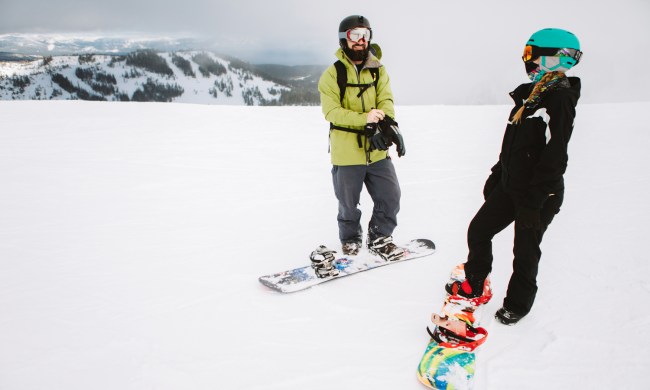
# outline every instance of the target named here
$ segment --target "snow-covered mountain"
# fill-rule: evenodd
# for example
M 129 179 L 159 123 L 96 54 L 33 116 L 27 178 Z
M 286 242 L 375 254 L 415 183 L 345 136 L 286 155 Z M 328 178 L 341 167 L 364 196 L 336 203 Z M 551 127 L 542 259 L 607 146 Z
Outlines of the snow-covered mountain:
M 206 51 L 188 51 L 162 52 L 146 49 L 134 51 L 124 55 L 89 54 L 77 55 L 48 56 L 24 61 L 0 61 L 0 100 L 67 100 L 150 101 L 216 104 L 253 105 L 286 105 L 297 104 L 307 105 L 319 103 L 314 81 L 311 86 L 303 81 L 294 82 L 267 75 L 248 63 Z
M 316 81 L 326 66 L 252 65 L 215 49 L 216 45 L 194 37 L 172 37 L 150 36 L 137 33 L 107 34 L 0 34 L 0 100 L 53 100 L 168 101 L 211 104 L 282 105 L 314 105 L 319 103 Z

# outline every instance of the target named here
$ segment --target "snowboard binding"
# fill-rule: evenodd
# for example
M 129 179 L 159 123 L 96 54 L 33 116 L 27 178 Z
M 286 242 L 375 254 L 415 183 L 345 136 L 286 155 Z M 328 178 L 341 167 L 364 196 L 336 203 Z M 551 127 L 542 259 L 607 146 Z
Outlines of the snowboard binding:
M 320 245 L 310 254 L 311 266 L 314 270 L 318 278 L 334 277 L 339 275 L 340 271 L 334 266 L 334 262 L 336 259 L 335 255 L 336 251 L 330 249 L 323 245 Z
M 464 264 L 460 264 L 453 270 L 447 287 L 457 287 L 453 289 L 446 288 L 447 294 L 443 307 L 440 314 L 434 313 L 431 318 L 432 322 L 435 326 L 433 332 L 427 327 L 428 334 L 443 347 L 456 349 L 471 352 L 483 343 L 487 336 L 487 332 L 484 328 L 477 326 L 478 320 L 475 312 L 479 306 L 486 304 L 492 297 L 492 293 L 489 275 L 482 283 L 483 288 L 479 296 L 468 297 L 458 294 L 458 288 L 465 280 Z
M 472 326 L 471 323 L 466 322 L 456 317 L 440 316 L 434 313 L 431 320 L 436 326 L 433 332 L 427 326 L 427 331 L 433 340 L 438 342 L 440 346 L 447 348 L 451 348 L 469 352 L 473 351 L 482 344 L 486 339 L 488 334 L 485 328 Z
M 482 290 L 474 296 L 465 296 L 459 293 L 460 288 L 466 280 L 466 276 L 464 270 L 464 264 L 461 264 L 453 271 L 449 282 L 445 287 L 447 294 L 446 303 L 456 303 L 463 306 L 467 305 L 477 307 L 485 304 L 489 302 L 493 296 L 489 274 L 482 282 Z

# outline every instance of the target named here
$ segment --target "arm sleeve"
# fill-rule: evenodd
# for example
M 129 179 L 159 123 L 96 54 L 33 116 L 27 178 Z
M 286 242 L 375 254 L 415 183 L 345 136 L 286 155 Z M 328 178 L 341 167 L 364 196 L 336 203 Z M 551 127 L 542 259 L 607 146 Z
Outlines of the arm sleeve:
M 379 79 L 377 85 L 377 107 L 375 108 L 382 110 L 386 114 L 396 120 L 395 115 L 393 95 L 390 83 L 390 79 L 388 74 L 386 71 L 384 66 L 379 67 Z
M 548 125 L 550 131 L 551 137 L 542 151 L 538 164 L 535 166 L 528 193 L 525 200 L 526 205 L 533 208 L 541 208 L 547 198 L 557 187 L 557 183 L 563 181 L 563 174 L 565 173 L 568 161 L 568 143 L 572 134 L 575 115 L 575 106 L 570 98 L 560 94 L 556 99 L 551 99 L 546 106 L 548 114 L 550 118 Z
M 367 114 L 344 108 L 341 104 L 339 87 L 338 87 L 335 67 L 332 64 L 321 76 L 318 85 L 320 95 L 322 111 L 326 120 L 332 123 L 343 126 L 365 126 Z

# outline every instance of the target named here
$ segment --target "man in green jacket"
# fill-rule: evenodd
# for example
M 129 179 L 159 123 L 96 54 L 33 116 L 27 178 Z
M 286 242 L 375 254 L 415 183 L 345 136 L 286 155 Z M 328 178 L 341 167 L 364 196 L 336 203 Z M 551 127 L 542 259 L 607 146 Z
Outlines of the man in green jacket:
M 400 208 L 401 193 L 395 170 L 387 150 L 394 139 L 401 157 L 404 153 L 404 144 L 395 122 L 393 97 L 388 75 L 376 56 L 370 52 L 372 32 L 368 19 L 358 14 L 344 18 L 339 27 L 340 48 L 335 54 L 344 67 L 347 86 L 342 97 L 339 85 L 341 75 L 335 64 L 326 69 L 319 81 L 319 89 L 323 114 L 330 123 L 330 141 L 333 183 L 336 196 L 339 202 L 338 215 L 339 236 L 344 255 L 357 255 L 361 247 L 363 231 L 360 224 L 361 212 L 358 208 L 361 193 L 364 183 L 374 203 L 373 213 L 368 228 L 367 246 L 370 251 L 388 260 L 399 260 L 405 252 L 392 242 L 392 234 L 397 224 L 396 216 Z M 387 123 L 394 123 L 395 127 L 383 126 Z M 381 127 L 393 129 L 387 132 Z

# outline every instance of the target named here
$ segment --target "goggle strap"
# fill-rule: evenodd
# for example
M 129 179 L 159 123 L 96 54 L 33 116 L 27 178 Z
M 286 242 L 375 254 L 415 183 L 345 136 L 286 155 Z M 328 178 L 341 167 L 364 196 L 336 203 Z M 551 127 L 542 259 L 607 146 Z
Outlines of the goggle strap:
M 568 52 L 570 58 L 576 60 L 576 65 L 580 60 L 582 53 L 580 50 L 567 48 L 541 48 L 531 45 L 526 45 L 524 51 L 522 58 L 525 62 L 532 60 L 541 56 L 549 56 L 553 57 L 558 55 L 560 51 L 564 50 Z M 552 55 L 549 50 L 556 50 Z

